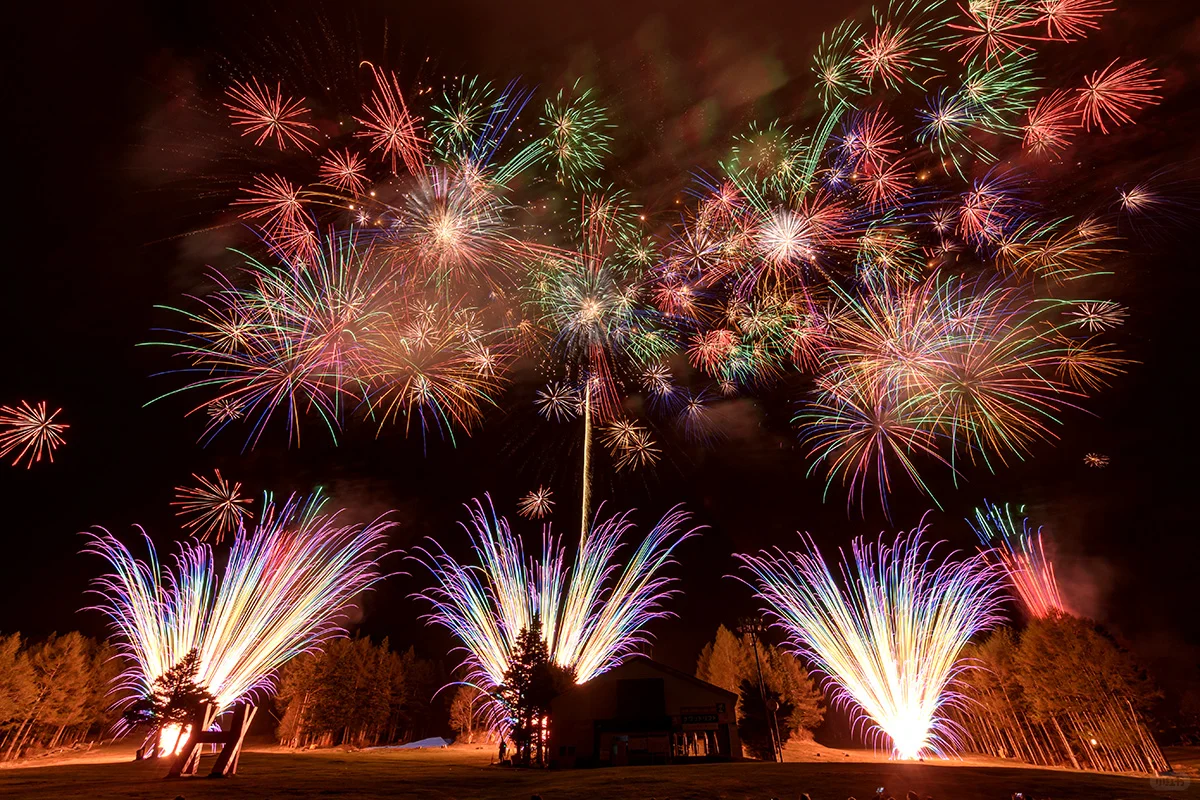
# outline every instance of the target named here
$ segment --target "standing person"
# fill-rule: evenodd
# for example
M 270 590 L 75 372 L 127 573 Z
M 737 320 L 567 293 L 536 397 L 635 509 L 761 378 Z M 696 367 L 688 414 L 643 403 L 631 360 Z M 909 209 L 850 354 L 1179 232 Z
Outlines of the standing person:
M 499 744 L 499 763 L 503 764 L 507 751 L 507 741 L 506 737 L 502 737 Z

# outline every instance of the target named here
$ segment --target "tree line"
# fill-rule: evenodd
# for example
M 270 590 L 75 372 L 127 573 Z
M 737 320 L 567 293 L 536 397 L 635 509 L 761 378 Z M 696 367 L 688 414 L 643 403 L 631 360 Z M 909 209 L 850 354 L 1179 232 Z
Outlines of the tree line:
M 451 691 L 440 691 L 448 679 L 440 662 L 419 658 L 412 648 L 402 653 L 391 651 L 387 637 L 376 645 L 366 638 L 332 640 L 321 651 L 303 654 L 285 664 L 279 675 L 276 702 L 282 717 L 276 733 L 280 744 L 293 747 L 344 745 L 370 746 L 400 743 L 448 733 Z
M 76 747 L 111 736 L 110 729 L 121 715 L 111 709 L 107 697 L 111 683 L 120 670 L 112 647 L 74 632 L 61 635 L 55 634 L 40 642 L 26 641 L 20 634 L 0 635 L 0 761 L 10 761 L 49 750 Z
M 1050 618 L 1032 620 L 1023 630 L 999 629 L 964 653 L 974 668 L 964 674 L 963 700 L 955 713 L 974 752 L 1045 766 L 1069 765 L 1077 769 L 1155 773 L 1170 769 L 1147 723 L 1159 693 L 1130 655 L 1092 621 L 1060 614 Z
M 1112 771 L 1158 772 L 1169 768 L 1153 735 L 1155 703 L 1162 696 L 1128 653 L 1091 620 L 1067 616 L 1031 621 L 1024 629 L 998 629 L 963 652 L 971 667 L 962 674 L 961 701 L 952 709 L 966 750 L 1043 765 Z M 395 653 L 387 642 L 360 638 L 332 640 L 321 651 L 303 654 L 285 664 L 277 676 L 275 704 L 278 742 L 290 747 L 386 745 L 456 732 L 463 741 L 494 740 L 479 715 L 490 699 L 471 686 L 446 686 L 454 680 L 438 661 L 419 658 L 413 649 Z M 125 710 L 127 723 L 164 718 L 177 693 L 168 686 L 128 709 L 112 709 L 109 690 L 121 671 L 121 660 L 112 646 L 74 632 L 31 642 L 18 634 L 0 635 L 0 762 L 53 750 L 83 746 L 111 737 Z M 812 736 L 825 718 L 824 696 L 799 660 L 779 647 L 721 626 L 697 659 L 696 677 L 736 693 L 739 735 L 749 755 L 770 759 L 775 744 Z M 543 761 L 544 720 L 554 696 L 571 683 L 571 675 L 551 664 L 539 631 L 525 631 L 499 698 L 513 713 L 514 760 L 535 764 Z M 1176 735 L 1183 741 L 1190 724 L 1177 726 Z

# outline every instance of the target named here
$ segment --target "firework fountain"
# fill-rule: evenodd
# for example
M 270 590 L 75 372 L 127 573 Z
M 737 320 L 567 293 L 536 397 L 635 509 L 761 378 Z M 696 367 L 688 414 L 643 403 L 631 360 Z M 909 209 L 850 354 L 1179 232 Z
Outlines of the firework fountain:
M 236 702 L 272 692 L 274 672 L 290 659 L 344 633 L 339 624 L 343 610 L 359 595 L 382 577 L 376 562 L 386 549 L 386 532 L 393 524 L 380 519 L 366 525 L 338 524 L 339 513 L 322 514 L 323 499 L 316 496 L 306 500 L 295 496 L 280 505 L 268 502 L 255 530 L 237 529 L 224 570 L 218 571 L 211 548 L 204 544 L 181 544 L 172 565 L 160 565 L 153 544 L 144 533 L 149 560 L 140 560 L 117 538 L 103 530 L 90 534 L 85 552 L 102 557 L 114 570 L 96 581 L 94 592 L 102 599 L 96 607 L 110 618 L 126 668 L 114 688 L 116 706 L 125 706 L 149 694 L 157 679 L 195 650 L 199 657 L 197 683 L 208 690 L 222 711 Z M 181 731 L 160 731 L 160 751 L 173 752 Z
M 960 739 L 947 712 L 961 701 L 956 682 L 966 666 L 958 656 L 972 636 L 1000 622 L 1001 592 L 997 572 L 981 554 L 956 562 L 947 557 L 935 564 L 935 546 L 923 542 L 923 527 L 898 536 L 892 545 L 855 539 L 851 545 L 852 561 L 842 563 L 839 582 L 810 537 L 803 537 L 804 552 L 767 551 L 739 556 L 749 576 L 747 580 L 798 654 L 822 671 L 839 700 L 857 713 L 857 721 L 873 740 L 885 742 L 895 758 L 907 759 L 956 753 Z
M 601 520 L 601 509 L 571 562 L 561 541 L 545 526 L 539 555 L 527 556 L 521 539 L 513 533 L 506 519 L 497 515 L 489 497 L 467 506 L 469 520 L 461 524 L 472 544 L 474 563 L 458 561 L 437 543 L 413 556 L 427 567 L 436 585 L 419 595 L 434 608 L 427 619 L 450 630 L 463 645 L 469 681 L 493 700 L 485 716 L 491 726 L 505 731 L 510 711 L 504 707 L 496 691 L 503 684 L 519 634 L 530 627 L 535 614 L 541 619 L 550 658 L 572 672 L 577 682 L 583 683 L 618 664 L 647 641 L 647 624 L 670 614 L 662 605 L 672 593 L 663 570 L 672 563 L 674 549 L 699 530 L 687 527 L 691 516 L 678 507 L 668 512 L 631 553 L 623 552 L 634 526 L 627 511 Z

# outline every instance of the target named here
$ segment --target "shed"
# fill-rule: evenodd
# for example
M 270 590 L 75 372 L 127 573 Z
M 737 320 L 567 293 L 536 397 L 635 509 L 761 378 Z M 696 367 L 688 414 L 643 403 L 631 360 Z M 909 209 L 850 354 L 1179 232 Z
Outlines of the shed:
M 616 766 L 738 759 L 742 754 L 736 723 L 736 694 L 640 655 L 625 662 L 583 684 L 572 687 L 553 701 L 549 737 L 550 764 L 555 767 Z

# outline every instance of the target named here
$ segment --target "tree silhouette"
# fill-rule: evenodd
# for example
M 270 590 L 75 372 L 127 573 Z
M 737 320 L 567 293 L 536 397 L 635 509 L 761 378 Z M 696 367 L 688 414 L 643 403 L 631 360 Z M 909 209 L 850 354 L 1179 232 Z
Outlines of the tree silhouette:
M 161 676 L 156 679 L 150 692 L 131 706 L 125 713 L 126 720 L 132 724 L 150 723 L 160 727 L 175 724 L 182 726 L 189 723 L 203 706 L 216 700 L 197 680 L 200 662 L 197 650 L 192 648 L 180 661 Z
M 525 765 L 545 763 L 545 742 L 550 722 L 550 707 L 553 700 L 574 681 L 574 673 L 551 661 L 544 637 L 540 616 L 535 614 L 529 627 L 520 632 L 499 694 L 512 713 L 514 721 L 511 734 L 516 746 L 514 761 Z

